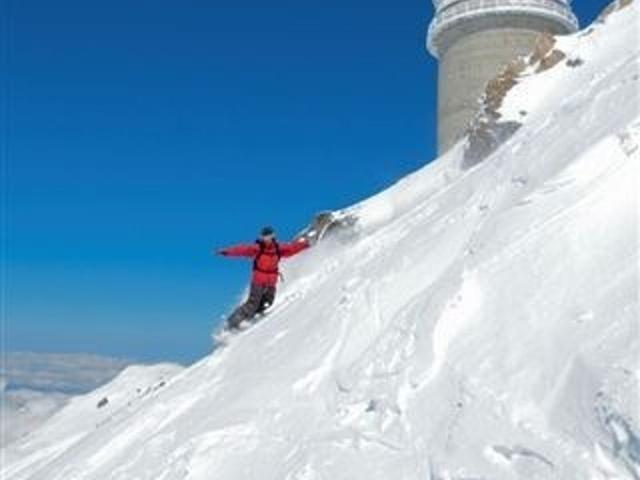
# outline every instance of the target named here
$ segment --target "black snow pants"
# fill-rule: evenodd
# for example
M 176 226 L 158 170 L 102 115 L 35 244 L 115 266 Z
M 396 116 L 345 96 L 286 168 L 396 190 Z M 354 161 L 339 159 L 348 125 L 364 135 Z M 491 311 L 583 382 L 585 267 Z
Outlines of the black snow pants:
M 254 283 L 251 287 L 248 299 L 234 311 L 227 321 L 227 327 L 231 329 L 237 329 L 243 321 L 252 319 L 257 314 L 264 312 L 268 307 L 272 305 L 275 299 L 276 287 L 272 286 L 259 285 Z

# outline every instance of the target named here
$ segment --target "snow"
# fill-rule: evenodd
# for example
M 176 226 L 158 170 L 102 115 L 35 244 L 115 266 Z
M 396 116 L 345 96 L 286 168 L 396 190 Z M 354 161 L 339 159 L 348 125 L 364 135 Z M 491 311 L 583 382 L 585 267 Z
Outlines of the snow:
M 40 426 L 57 411 L 64 406 L 69 396 L 63 393 L 55 392 L 42 392 L 26 389 L 19 389 L 8 391 L 0 391 L 0 433 L 0 446 L 6 445 L 34 430 Z
M 171 364 L 160 364 L 151 366 L 132 366 L 127 368 L 108 384 L 88 394 L 65 399 L 67 405 L 51 417 L 41 427 L 21 438 L 2 450 L 2 478 L 20 478 L 24 471 L 41 470 L 40 474 L 45 476 L 48 463 L 62 452 L 71 451 L 84 441 L 86 436 L 100 429 L 104 430 L 117 419 L 125 417 L 129 414 L 146 398 L 154 395 L 167 384 L 169 379 L 181 371 L 182 367 Z
M 640 150 L 638 7 L 636 3 L 611 15 L 596 28 L 561 40 L 563 52 L 584 60 L 578 68 L 562 64 L 522 82 L 504 101 L 504 114 L 527 109 L 526 123 L 500 149 L 472 169 L 463 169 L 460 147 L 381 193 L 342 212 L 359 218 L 352 232 L 331 237 L 286 264 L 286 277 L 272 314 L 184 372 L 174 367 L 161 372 L 163 380 L 130 368 L 103 389 L 75 400 L 37 431 L 3 450 L 3 478 L 14 480 L 203 480 L 207 479 L 316 480 L 510 480 L 515 479 L 604 480 L 640 478 L 638 288 L 638 170 Z M 96 402 L 106 395 L 114 399 L 114 410 L 96 409 Z M 144 396 L 132 388 L 147 378 Z

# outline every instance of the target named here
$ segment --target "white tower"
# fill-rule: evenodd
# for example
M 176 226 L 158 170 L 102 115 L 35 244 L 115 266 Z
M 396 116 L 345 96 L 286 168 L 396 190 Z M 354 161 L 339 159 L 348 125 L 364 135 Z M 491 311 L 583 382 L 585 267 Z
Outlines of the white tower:
M 530 53 L 537 37 L 541 32 L 560 34 L 576 31 L 578 22 L 570 7 L 570 0 L 433 0 L 436 12 L 429 28 L 427 43 L 429 51 L 439 59 L 438 100 L 438 147 L 441 154 L 452 146 L 464 135 L 469 122 L 478 110 L 478 100 L 487 82 L 496 76 L 505 65 L 518 56 Z

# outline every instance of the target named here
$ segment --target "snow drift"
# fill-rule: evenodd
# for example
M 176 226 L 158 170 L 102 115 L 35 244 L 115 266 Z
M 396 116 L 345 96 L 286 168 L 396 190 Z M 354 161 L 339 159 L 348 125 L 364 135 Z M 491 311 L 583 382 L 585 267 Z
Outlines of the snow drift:
M 123 406 L 105 422 L 97 419 L 109 412 L 110 404 L 86 409 L 72 403 L 38 431 L 4 450 L 3 477 L 14 480 L 161 480 L 258 479 L 262 480 L 537 479 L 575 480 L 640 478 L 640 452 L 638 404 L 638 168 L 640 151 L 638 5 L 633 3 L 585 32 L 557 39 L 557 46 L 570 58 L 581 58 L 579 67 L 562 62 L 548 70 L 522 79 L 505 98 L 500 109 L 504 118 L 516 115 L 523 124 L 507 142 L 474 168 L 464 169 L 462 145 L 382 193 L 342 212 L 357 220 L 351 238 L 331 237 L 286 266 L 287 281 L 271 316 L 233 340 L 230 345 L 164 381 L 163 386 Z M 106 388 L 119 391 L 118 379 Z M 83 420 L 83 428 L 70 427 Z

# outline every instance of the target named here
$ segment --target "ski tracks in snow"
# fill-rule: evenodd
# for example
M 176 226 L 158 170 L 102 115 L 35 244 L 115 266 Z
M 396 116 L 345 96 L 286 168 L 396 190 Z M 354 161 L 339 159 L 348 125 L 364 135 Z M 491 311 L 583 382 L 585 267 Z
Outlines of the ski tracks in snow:
M 335 337 L 333 345 L 326 354 L 324 359 L 316 368 L 312 370 L 302 378 L 294 383 L 293 388 L 294 392 L 299 392 L 303 391 L 310 394 L 316 391 L 320 385 L 329 375 L 335 368 L 336 360 L 342 351 L 347 340 L 347 333 L 349 329 L 349 314 L 352 308 L 354 291 L 360 282 L 359 278 L 353 278 L 343 285 L 343 294 L 338 302 L 339 304 L 339 332 Z

